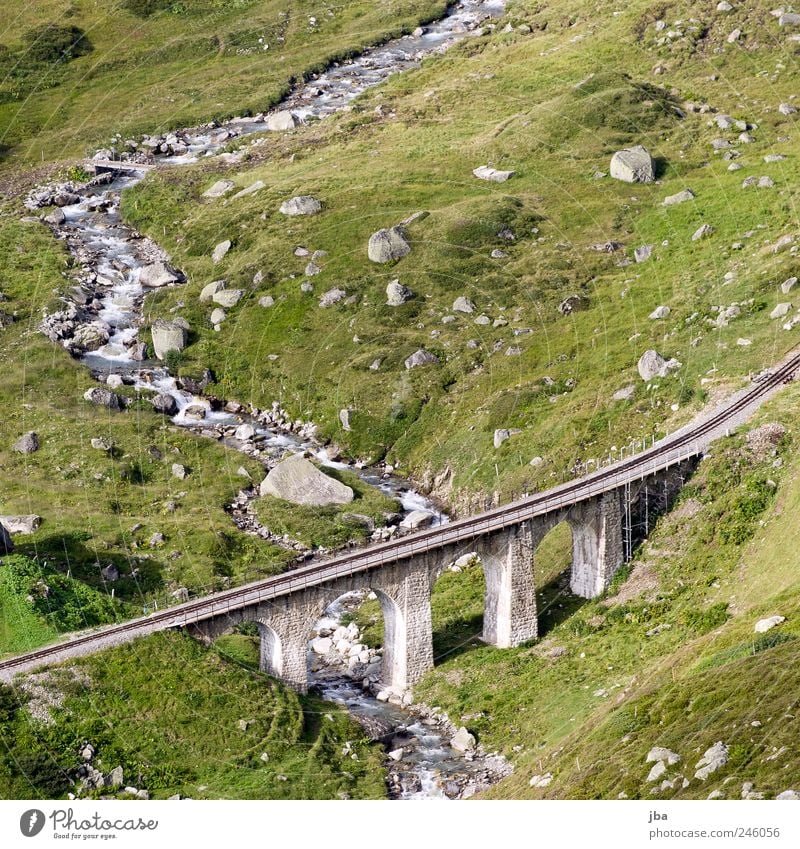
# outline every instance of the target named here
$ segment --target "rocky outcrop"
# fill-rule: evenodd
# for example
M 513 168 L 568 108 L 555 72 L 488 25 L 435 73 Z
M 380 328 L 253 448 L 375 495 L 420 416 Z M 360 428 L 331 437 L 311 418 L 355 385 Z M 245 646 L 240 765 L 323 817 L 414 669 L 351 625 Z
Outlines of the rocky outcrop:
M 325 506 L 335 504 L 346 504 L 353 501 L 354 493 L 352 489 L 324 473 L 300 454 L 289 457 L 283 460 L 271 470 L 260 486 L 260 495 L 265 496 L 272 496 L 305 506 Z

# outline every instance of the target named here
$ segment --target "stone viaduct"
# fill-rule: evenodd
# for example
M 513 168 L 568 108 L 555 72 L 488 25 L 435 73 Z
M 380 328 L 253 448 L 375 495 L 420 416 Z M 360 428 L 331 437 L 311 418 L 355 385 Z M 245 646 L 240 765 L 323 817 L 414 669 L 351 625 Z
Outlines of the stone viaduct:
M 384 618 L 383 684 L 398 692 L 412 686 L 433 666 L 431 592 L 436 579 L 457 557 L 473 551 L 481 558 L 485 579 L 483 641 L 499 648 L 513 647 L 537 638 L 537 608 L 533 566 L 537 547 L 551 529 L 566 521 L 572 529 L 571 591 L 587 599 L 601 594 L 636 545 L 649 531 L 651 520 L 667 506 L 710 443 L 746 420 L 759 405 L 793 376 L 800 363 L 796 354 L 759 381 L 696 421 L 640 453 L 574 481 L 479 514 L 373 546 L 351 550 L 262 581 L 195 600 L 138 619 L 72 637 L 68 641 L 0 662 L 0 680 L 10 681 L 15 674 L 115 645 L 161 630 L 183 628 L 207 641 L 244 622 L 256 622 L 261 633 L 261 669 L 303 692 L 308 686 L 307 657 L 309 632 L 330 604 L 349 591 L 372 590 L 380 601 Z

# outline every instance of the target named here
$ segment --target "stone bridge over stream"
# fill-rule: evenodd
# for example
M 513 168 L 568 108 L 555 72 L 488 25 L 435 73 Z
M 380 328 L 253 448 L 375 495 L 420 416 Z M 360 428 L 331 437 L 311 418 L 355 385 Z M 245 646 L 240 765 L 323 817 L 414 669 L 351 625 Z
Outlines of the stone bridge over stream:
M 433 666 L 431 592 L 437 578 L 456 558 L 473 551 L 480 557 L 486 580 L 482 640 L 499 648 L 514 647 L 538 637 L 534 563 L 538 546 L 551 529 L 566 521 L 572 529 L 571 591 L 588 599 L 603 593 L 638 541 L 647 536 L 654 516 L 666 509 L 710 443 L 744 422 L 768 398 L 793 377 L 800 364 L 800 354 L 793 355 L 761 379 L 689 425 L 638 454 L 576 480 L 480 514 L 383 543 L 349 551 L 252 584 L 201 598 L 132 621 L 73 636 L 69 641 L 0 662 L 0 680 L 10 681 L 15 674 L 117 645 L 160 630 L 182 628 L 207 641 L 244 622 L 256 622 L 261 635 L 261 669 L 303 692 L 308 688 L 307 648 L 310 631 L 330 604 L 349 591 L 373 591 L 381 602 L 384 621 L 383 685 L 399 693 L 414 684 Z

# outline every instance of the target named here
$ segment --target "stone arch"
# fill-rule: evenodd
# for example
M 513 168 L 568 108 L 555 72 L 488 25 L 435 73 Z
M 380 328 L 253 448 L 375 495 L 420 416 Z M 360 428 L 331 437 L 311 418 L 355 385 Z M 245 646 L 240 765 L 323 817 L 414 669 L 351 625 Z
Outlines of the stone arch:
M 261 620 L 255 620 L 258 627 L 260 640 L 260 670 L 278 679 L 283 677 L 283 648 L 281 639 L 277 632 L 268 623 Z

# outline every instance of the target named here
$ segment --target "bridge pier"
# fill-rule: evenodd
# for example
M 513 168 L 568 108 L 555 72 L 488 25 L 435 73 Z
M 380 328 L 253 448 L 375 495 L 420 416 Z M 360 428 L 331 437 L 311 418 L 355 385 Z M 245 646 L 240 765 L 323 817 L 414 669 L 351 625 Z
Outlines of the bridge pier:
M 570 523 L 573 529 L 573 559 L 570 581 L 570 589 L 574 594 L 584 598 L 593 598 L 603 593 L 608 587 L 614 574 L 624 561 L 622 491 L 614 490 L 603 494 L 591 500 L 574 506 L 570 511 Z
M 482 640 L 488 644 L 503 648 L 514 647 L 538 636 L 536 597 L 533 576 L 531 529 L 530 521 L 482 539 L 477 547 L 483 566 L 486 585 Z

